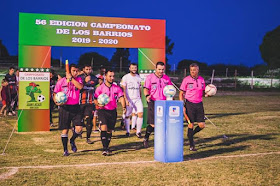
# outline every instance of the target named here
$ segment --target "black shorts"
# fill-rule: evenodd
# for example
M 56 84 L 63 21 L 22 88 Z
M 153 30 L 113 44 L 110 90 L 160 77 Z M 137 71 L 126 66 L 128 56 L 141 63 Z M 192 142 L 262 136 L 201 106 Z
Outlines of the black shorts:
M 93 117 L 94 105 L 92 104 L 82 104 L 81 106 L 80 104 L 81 113 L 82 117 L 89 116 L 89 117 Z
M 191 123 L 198 122 L 205 122 L 204 115 L 205 117 L 204 112 L 203 104 L 202 102 L 198 103 L 193 103 L 186 100 L 185 102 L 186 104 L 185 103 L 186 112 L 191 122 Z
M 100 125 L 107 125 L 107 128 L 111 130 L 114 130 L 115 128 L 116 121 L 117 117 L 117 113 L 116 109 L 112 110 L 99 109 L 98 112 L 98 118 Z
M 70 129 L 72 128 L 71 123 L 72 121 L 72 125 L 75 126 L 83 126 L 82 121 L 82 117 L 80 109 L 80 105 L 61 105 L 59 109 L 59 129 L 61 130 L 66 129 Z
M 154 119 L 154 105 L 155 103 L 152 99 L 149 103 L 148 101 L 148 111 L 147 124 L 155 124 Z

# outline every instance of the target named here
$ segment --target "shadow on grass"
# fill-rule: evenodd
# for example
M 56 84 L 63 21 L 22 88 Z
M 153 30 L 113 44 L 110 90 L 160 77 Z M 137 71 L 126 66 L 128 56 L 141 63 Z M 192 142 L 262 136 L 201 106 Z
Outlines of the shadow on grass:
M 270 134 L 260 135 L 239 134 L 236 134 L 226 135 L 230 138 L 226 139 L 223 139 L 219 136 L 208 138 L 199 139 L 195 140 L 196 144 L 196 147 L 198 147 L 198 152 L 187 155 L 184 156 L 184 160 L 197 159 L 204 158 L 231 152 L 243 150 L 250 146 L 244 145 L 232 147 L 225 147 L 232 145 L 252 140 L 271 140 L 277 138 L 272 136 L 275 136 L 279 134 L 273 133 Z M 223 140 L 219 143 L 213 144 L 206 144 L 209 142 L 214 141 L 219 139 Z M 219 147 L 221 148 L 209 150 L 204 151 L 202 150 L 206 148 L 210 148 L 213 147 Z M 184 143 L 188 146 L 190 144 Z M 188 141 L 185 138 L 185 142 Z
M 128 143 L 119 145 L 110 146 L 110 151 L 111 149 L 112 153 L 111 155 L 116 155 L 121 153 L 125 153 L 129 151 L 136 151 L 142 149 L 143 149 L 143 145 L 142 144 L 144 143 L 140 142 L 130 142 L 132 143 Z M 102 152 L 103 150 L 103 148 L 98 148 L 100 149 L 84 150 L 79 152 L 94 152 L 98 151 Z M 152 143 L 151 145 L 153 145 Z
M 243 145 L 242 146 L 227 148 L 222 148 L 210 150 L 204 151 L 200 151 L 192 154 L 186 155 L 184 155 L 184 161 L 192 160 L 197 159 L 205 158 L 217 155 L 221 155 L 221 154 L 233 152 L 238 151 L 244 150 L 249 146 Z
M 245 112 L 241 112 L 239 113 L 228 113 L 214 114 L 208 113 L 210 114 L 205 114 L 209 119 L 218 118 L 229 116 L 233 116 L 245 114 L 249 114 Z

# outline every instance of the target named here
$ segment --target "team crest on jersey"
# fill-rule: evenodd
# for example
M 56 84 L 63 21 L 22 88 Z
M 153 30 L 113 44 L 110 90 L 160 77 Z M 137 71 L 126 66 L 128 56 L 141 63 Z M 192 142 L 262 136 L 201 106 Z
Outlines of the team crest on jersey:
M 193 84 L 189 84 L 188 87 L 189 88 L 193 88 Z
M 156 89 L 157 87 L 157 85 L 152 85 L 152 89 Z

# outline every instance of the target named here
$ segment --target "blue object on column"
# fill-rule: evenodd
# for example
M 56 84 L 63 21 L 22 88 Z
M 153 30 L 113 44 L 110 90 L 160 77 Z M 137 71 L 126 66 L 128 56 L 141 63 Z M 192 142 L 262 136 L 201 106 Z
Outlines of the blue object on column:
M 154 145 L 155 143 L 154 152 L 154 156 L 155 160 L 163 162 L 178 162 L 183 161 L 183 122 L 183 101 L 155 101 L 155 132 Z

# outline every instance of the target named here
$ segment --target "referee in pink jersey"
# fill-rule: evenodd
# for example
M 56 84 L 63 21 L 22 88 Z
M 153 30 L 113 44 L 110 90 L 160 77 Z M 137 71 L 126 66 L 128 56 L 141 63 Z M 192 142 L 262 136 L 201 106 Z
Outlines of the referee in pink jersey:
M 95 101 L 94 99 L 95 104 L 99 107 L 98 113 L 98 117 L 101 128 L 101 135 L 100 133 L 101 141 L 103 146 L 103 150 L 102 155 L 106 156 L 111 154 L 109 147 L 112 135 L 112 131 L 116 128 L 115 127 L 117 116 L 117 101 L 119 100 L 123 108 L 123 112 L 125 115 L 126 109 L 125 101 L 122 89 L 117 85 L 113 83 L 114 81 L 114 71 L 110 70 L 106 70 L 105 77 L 106 81 L 98 87 L 97 88 L 94 95 Z M 98 96 L 102 94 L 106 94 L 110 99 L 109 103 L 105 105 L 100 105 L 97 101 Z
M 172 84 L 170 78 L 166 75 L 164 74 L 165 68 L 165 64 L 162 62 L 157 62 L 155 72 L 146 77 L 146 79 L 144 85 L 144 94 L 146 98 L 148 105 L 148 114 L 147 123 L 148 125 L 146 129 L 146 132 L 143 143 L 145 149 L 149 147 L 148 143 L 150 134 L 154 131 L 154 105 L 156 100 L 166 100 L 166 98 L 163 93 L 163 90 L 166 85 L 170 85 Z
M 81 120 L 82 120 L 82 117 L 80 109 L 79 101 L 79 97 L 80 91 L 83 87 L 83 83 L 81 78 L 76 76 L 78 76 L 78 67 L 74 64 L 70 64 L 69 69 L 70 73 L 66 73 L 66 77 L 60 79 L 55 85 L 53 99 L 56 105 L 60 106 L 59 111 L 59 129 L 62 130 L 61 138 L 64 150 L 64 156 L 69 156 L 67 145 L 68 143 L 68 131 L 72 128 L 71 123 L 72 122 L 74 128 L 75 126 L 75 128 L 73 132 L 73 136 L 71 137 L 70 142 L 71 148 L 73 152 L 77 152 L 77 148 L 75 143 L 75 139 L 82 133 L 82 128 L 83 128 Z M 66 103 L 62 104 L 56 102 L 55 97 L 55 95 L 59 92 L 63 92 L 67 95 L 67 99 Z
M 185 111 L 190 120 L 190 124 L 188 124 L 188 136 L 190 144 L 190 150 L 192 151 L 196 151 L 196 150 L 193 138 L 194 134 L 198 133 L 200 131 L 205 127 L 204 110 L 202 101 L 203 95 L 205 88 L 205 82 L 203 77 L 199 76 L 199 67 L 196 63 L 192 63 L 189 68 L 190 68 L 190 75 L 184 78 L 180 87 L 179 98 L 179 100 L 184 100 L 185 98 L 184 104 L 184 113 Z M 198 122 L 198 126 L 193 131 L 194 123 L 194 122 Z M 205 98 L 209 95 L 205 94 Z

